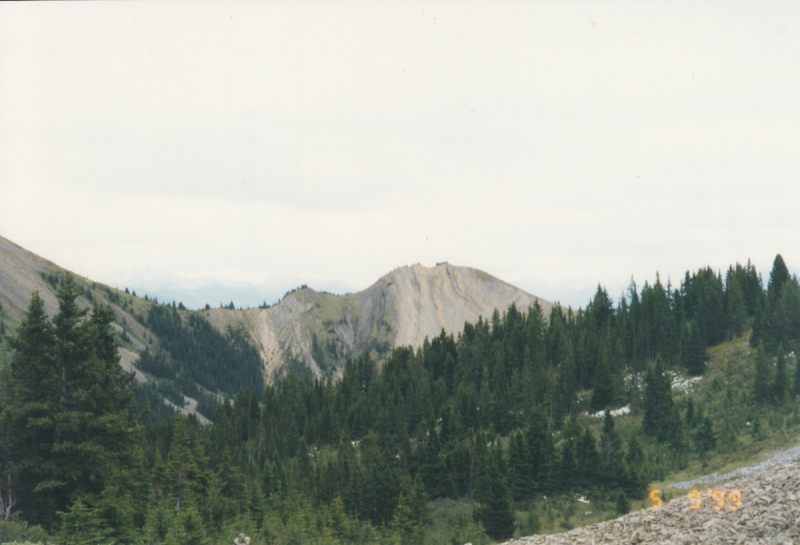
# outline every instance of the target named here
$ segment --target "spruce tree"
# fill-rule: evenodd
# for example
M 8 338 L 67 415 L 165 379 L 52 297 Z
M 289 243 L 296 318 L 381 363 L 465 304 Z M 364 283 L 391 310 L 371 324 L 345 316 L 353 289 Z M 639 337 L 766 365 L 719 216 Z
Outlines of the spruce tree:
M 726 308 L 727 312 L 729 333 L 733 340 L 740 336 L 744 328 L 745 321 L 747 317 L 747 311 L 743 293 L 735 274 L 730 270 L 726 282 Z
M 521 502 L 527 501 L 533 497 L 534 490 L 533 473 L 531 466 L 527 443 L 522 433 L 515 433 L 511 435 L 509 443 L 509 466 L 511 481 L 512 497 L 514 501 Z
M 61 524 L 56 512 L 67 512 L 74 498 L 83 497 L 87 508 L 93 509 L 113 470 L 126 462 L 138 432 L 133 405 L 132 375 L 122 372 L 111 322 L 113 317 L 111 309 L 98 307 L 81 309 L 77 302 L 81 290 L 72 275 L 67 273 L 57 291 L 59 311 L 49 323 L 41 298 L 34 292 L 26 316 L 11 343 L 15 351 L 11 364 L 11 381 L 15 402 L 4 409 L 2 418 L 3 438 L 11 453 L 11 466 L 18 468 L 20 505 L 30 522 L 40 523 L 50 530 Z
M 514 510 L 512 505 L 510 492 L 505 483 L 504 469 L 505 463 L 503 459 L 502 446 L 496 444 L 491 450 L 483 467 L 481 479 L 476 492 L 476 498 L 480 504 L 475 512 L 475 516 L 483 525 L 488 535 L 494 539 L 503 540 L 512 536 L 515 528 Z
M 770 392 L 771 372 L 767 356 L 764 354 L 763 343 L 760 342 L 754 353 L 755 365 L 754 396 L 758 404 L 764 404 L 768 402 L 770 397 Z
M 771 395 L 775 404 L 779 406 L 785 402 L 788 382 L 783 345 L 779 345 L 776 361 L 776 372 L 774 381 L 771 390 L 772 390 Z
M 655 435 L 658 442 L 662 443 L 668 441 L 672 442 L 674 447 L 680 446 L 682 435 L 680 417 L 672 397 L 671 386 L 668 376 L 663 372 L 663 363 L 659 355 L 656 359 L 655 365 L 649 369 L 646 376 L 645 411 L 643 422 L 643 427 L 646 434 Z
M 640 443 L 634 434 L 628 442 L 628 450 L 625 456 L 625 462 L 626 466 L 625 473 L 625 481 L 623 484 L 623 488 L 628 496 L 632 498 L 642 498 L 646 492 L 648 482 L 644 454 Z
M 600 442 L 600 455 L 606 483 L 609 488 L 613 488 L 619 485 L 622 480 L 623 474 L 623 466 L 622 462 L 623 456 L 621 440 L 615 430 L 614 420 L 608 409 L 605 410 Z
M 59 532 L 59 543 L 66 545 L 100 545 L 109 542 L 112 530 L 104 519 L 93 509 L 85 505 L 80 498 L 71 505 L 69 512 L 61 513 L 62 523 Z
M 688 333 L 688 341 L 683 354 L 683 363 L 690 376 L 702 376 L 705 371 L 705 366 L 708 356 L 703 342 L 700 336 L 700 333 L 696 327 L 692 327 Z
M 795 362 L 794 377 L 794 381 L 792 391 L 792 400 L 796 401 L 798 396 L 800 396 L 800 354 L 795 353 L 794 356 Z
M 601 462 L 597 447 L 596 441 L 589 428 L 584 428 L 583 433 L 579 439 L 576 451 L 576 458 L 577 470 L 582 486 L 588 487 L 596 483 L 601 472 Z
M 615 505 L 615 509 L 618 515 L 623 515 L 627 514 L 630 510 L 630 503 L 627 496 L 623 490 L 619 490 L 616 498 Z
M 789 271 L 781 255 L 777 254 L 774 260 L 767 289 L 768 298 L 771 306 L 774 307 L 780 298 L 782 290 L 786 281 L 790 279 Z
M 590 411 L 594 413 L 612 405 L 615 401 L 614 397 L 614 387 L 607 350 L 602 347 L 599 367 L 595 378 L 595 382 L 590 402 Z
M 53 374 L 56 360 L 55 347 L 56 342 L 54 328 L 48 320 L 43 301 L 38 293 L 34 291 L 25 316 L 17 330 L 16 335 L 9 338 L 9 344 L 15 351 L 9 367 L 8 386 L 9 399 L 2 409 L 0 439 L 4 460 L 2 477 L 4 484 L 8 483 L 6 494 L 13 493 L 26 512 L 30 522 L 39 522 L 51 526 L 55 524 L 55 507 L 45 494 L 37 494 L 36 489 L 44 469 L 51 458 L 52 442 L 52 415 L 56 410 L 59 391 L 58 377 Z
M 714 435 L 712 422 L 708 416 L 703 416 L 701 415 L 699 419 L 699 425 L 694 437 L 697 447 L 701 454 L 706 452 L 715 446 L 716 446 L 716 440 Z

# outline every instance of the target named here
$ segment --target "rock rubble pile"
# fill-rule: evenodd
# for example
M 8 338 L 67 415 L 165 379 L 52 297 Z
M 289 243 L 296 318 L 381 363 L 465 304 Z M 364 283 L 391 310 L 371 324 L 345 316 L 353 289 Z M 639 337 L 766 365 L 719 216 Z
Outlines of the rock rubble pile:
M 628 514 L 616 519 L 554 535 L 527 537 L 507 542 L 507 545 L 564 544 L 632 544 L 686 545 L 703 543 L 720 544 L 800 545 L 800 462 L 792 460 L 765 473 L 743 477 L 737 480 L 714 485 L 712 489 L 705 488 L 665 503 L 659 509 L 650 509 Z

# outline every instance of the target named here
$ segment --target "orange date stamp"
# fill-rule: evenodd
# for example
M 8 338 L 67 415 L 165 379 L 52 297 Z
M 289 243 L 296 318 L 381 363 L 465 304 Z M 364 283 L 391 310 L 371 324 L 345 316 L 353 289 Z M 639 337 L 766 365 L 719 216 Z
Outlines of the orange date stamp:
M 697 490 L 692 490 L 688 493 L 689 505 L 690 510 L 694 511 L 700 509 L 704 502 L 704 497 L 712 500 L 712 509 L 717 512 L 726 510 L 731 511 L 738 510 L 742 505 L 741 501 L 742 497 L 741 492 L 737 490 L 728 490 L 730 491 L 708 489 L 704 493 Z M 657 509 L 661 507 L 663 502 L 659 495 L 661 491 L 659 489 L 655 489 L 650 492 L 649 498 L 655 503 L 650 508 Z

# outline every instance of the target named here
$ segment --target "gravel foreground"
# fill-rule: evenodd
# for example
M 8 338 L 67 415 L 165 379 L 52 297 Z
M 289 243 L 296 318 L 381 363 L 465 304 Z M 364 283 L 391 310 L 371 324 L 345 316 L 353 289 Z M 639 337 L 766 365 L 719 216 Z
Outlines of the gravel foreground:
M 661 545 L 716 544 L 759 544 L 768 545 L 787 544 L 800 545 L 800 464 L 790 453 L 786 462 L 764 466 L 778 457 L 751 468 L 741 468 L 738 473 L 761 467 L 760 471 L 751 471 L 741 478 L 725 482 L 710 489 L 699 485 L 700 479 L 677 484 L 697 484 L 698 492 L 693 501 L 684 496 L 663 504 L 660 508 L 638 511 L 616 519 L 573 530 L 563 534 L 543 536 L 532 536 L 506 542 L 507 545 L 560 544 L 657 544 Z M 720 480 L 729 476 L 725 475 L 715 477 Z

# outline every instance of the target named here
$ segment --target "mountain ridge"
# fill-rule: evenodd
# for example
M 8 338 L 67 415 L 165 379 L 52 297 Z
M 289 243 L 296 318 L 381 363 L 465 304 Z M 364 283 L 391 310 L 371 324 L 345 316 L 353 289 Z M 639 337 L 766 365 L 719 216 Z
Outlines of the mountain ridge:
M 513 304 L 524 310 L 538 302 L 546 317 L 554 304 L 517 288 L 489 274 L 474 268 L 440 263 L 432 268 L 416 264 L 397 268 L 383 276 L 366 289 L 353 294 L 335 295 L 319 292 L 306 287 L 289 294 L 279 303 L 267 309 L 251 309 L 240 311 L 225 309 L 211 309 L 203 311 L 211 323 L 221 330 L 238 323 L 246 328 L 259 348 L 265 365 L 265 379 L 269 384 L 281 377 L 287 365 L 303 363 L 315 378 L 339 379 L 347 357 L 357 357 L 368 352 L 379 361 L 391 349 L 400 346 L 420 347 L 426 338 L 431 339 L 442 333 L 458 335 L 466 322 L 475 323 L 481 317 L 488 319 L 495 310 L 504 311 Z M 320 361 L 313 344 L 325 343 L 332 356 L 326 361 Z
M 458 335 L 466 322 L 475 323 L 480 318 L 489 319 L 495 310 L 502 313 L 513 304 L 523 311 L 538 302 L 546 318 L 554 305 L 478 269 L 441 262 L 432 267 L 425 267 L 418 263 L 395 268 L 362 291 L 343 295 L 335 295 L 305 287 L 292 291 L 272 307 L 241 310 L 217 308 L 193 311 L 181 310 L 180 315 L 195 313 L 202 315 L 219 331 L 224 333 L 230 327 L 242 326 L 260 353 L 264 383 L 270 384 L 292 372 L 310 373 L 313 377 L 335 380 L 341 377 L 347 358 L 369 354 L 379 362 L 396 346 L 420 347 L 426 338 L 431 339 L 443 333 Z M 59 279 L 67 270 L 0 236 L 0 303 L 12 323 L 22 320 L 32 292 L 38 290 L 51 317 L 57 310 L 56 291 Z M 78 301 L 85 307 L 97 302 L 111 306 L 115 313 L 114 326 L 120 336 L 125 334 L 127 345 L 120 348 L 121 364 L 128 370 L 135 370 L 141 383 L 148 379 L 136 367 L 139 354 L 145 350 L 157 348 L 158 342 L 147 323 L 147 317 L 156 300 L 143 299 L 75 274 L 86 292 Z

